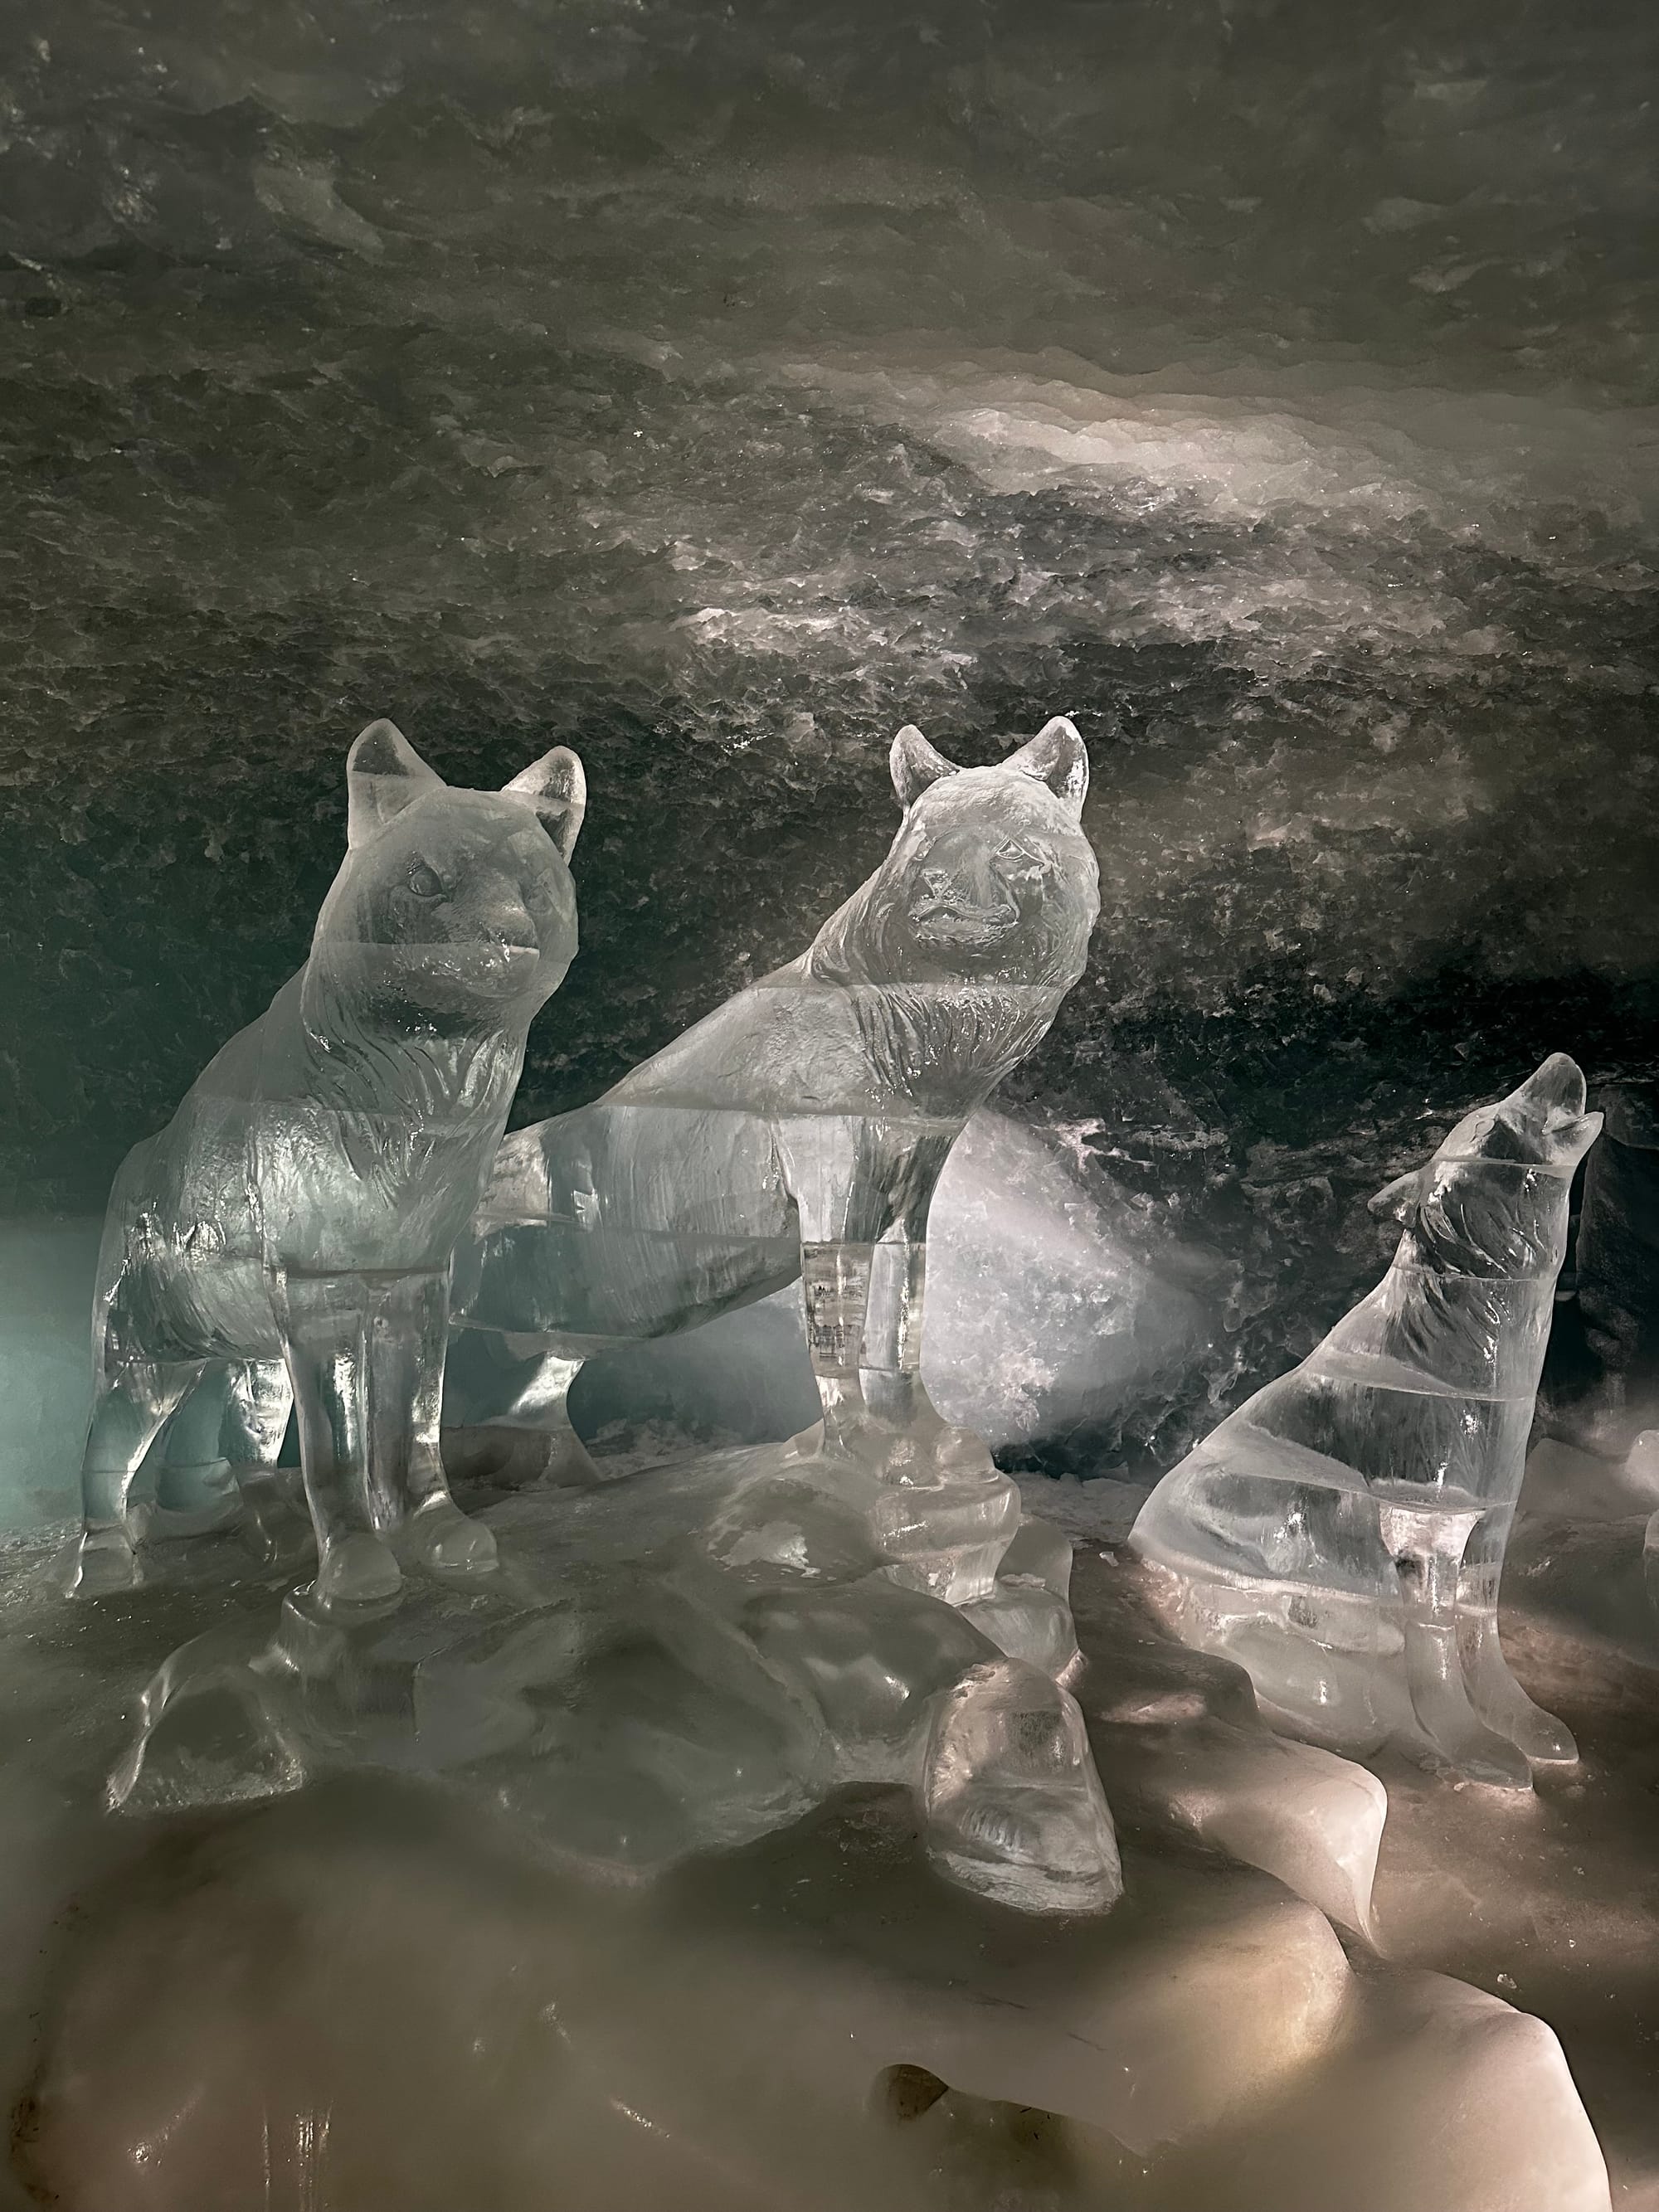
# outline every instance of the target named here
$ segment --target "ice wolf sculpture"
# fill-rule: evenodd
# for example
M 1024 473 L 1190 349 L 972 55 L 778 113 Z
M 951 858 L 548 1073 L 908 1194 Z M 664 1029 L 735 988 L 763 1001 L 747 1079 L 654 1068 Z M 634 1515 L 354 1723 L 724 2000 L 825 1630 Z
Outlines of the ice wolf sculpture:
M 1153 1571 L 1168 1619 L 1186 1640 L 1245 1665 L 1269 1716 L 1337 1749 L 1361 1754 L 1393 1738 L 1481 1783 L 1528 1787 L 1529 1759 L 1571 1759 L 1577 1753 L 1566 1729 L 1533 1704 L 1510 1674 L 1498 1640 L 1497 1588 L 1518 1492 L 1568 1222 L 1570 1179 L 1601 1124 L 1585 1109 L 1585 1080 L 1571 1058 L 1557 1054 L 1505 1100 L 1467 1115 L 1423 1169 L 1403 1176 L 1371 1201 L 1374 1212 L 1401 1221 L 1405 1231 L 1386 1278 L 1301 1364 L 1238 1408 L 1158 1485 L 1137 1521 L 1132 1541 Z
M 495 794 L 449 789 L 388 720 L 362 731 L 348 756 L 349 852 L 319 913 L 308 960 L 260 1018 L 219 1051 L 162 1134 L 135 1147 L 115 1181 L 100 1257 L 94 1317 L 94 1401 L 82 1471 L 85 1523 L 70 1587 L 92 1593 L 131 1584 L 137 1572 L 126 1510 L 131 1482 L 159 1430 L 199 1389 L 214 1414 L 234 1397 L 251 1439 L 244 1456 L 274 1460 L 292 1401 L 297 1408 L 303 1475 L 320 1556 L 316 1595 L 324 1604 L 386 1598 L 401 1580 L 390 1538 L 439 1570 L 472 1571 L 493 1563 L 494 1540 L 453 1504 L 439 1455 L 438 1423 L 452 1250 L 475 1207 L 519 1078 L 529 1021 L 562 980 L 576 950 L 575 899 L 567 863 L 583 816 L 585 781 L 575 755 L 556 747 Z
M 957 769 L 910 726 L 894 738 L 890 768 L 905 815 L 886 859 L 793 961 L 742 992 L 588 1107 L 516 1133 L 501 1148 L 480 1213 L 480 1242 L 457 1261 L 457 1301 L 470 1330 L 495 1332 L 490 1344 L 458 1342 L 452 1358 L 483 1419 L 567 1431 L 563 1396 L 583 1358 L 611 1344 L 669 1333 L 803 1278 L 809 1345 L 824 1416 L 823 1450 L 877 1468 L 902 1458 L 908 1474 L 977 1470 L 975 1504 L 952 1485 L 957 1528 L 889 1533 L 924 1585 L 960 1600 L 987 1585 L 1018 1519 L 1017 1498 L 975 1438 L 945 1425 L 928 1402 L 919 1372 L 928 1206 L 951 1146 L 970 1115 L 1043 1036 L 1083 967 L 1098 908 L 1097 863 L 1081 824 L 1088 757 L 1075 726 L 1060 716 L 998 766 Z

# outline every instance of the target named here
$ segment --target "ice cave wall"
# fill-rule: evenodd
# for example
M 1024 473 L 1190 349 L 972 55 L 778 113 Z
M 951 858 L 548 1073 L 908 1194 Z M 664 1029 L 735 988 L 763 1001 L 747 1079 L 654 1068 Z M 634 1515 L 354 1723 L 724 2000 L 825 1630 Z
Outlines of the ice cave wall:
M 114 1164 L 296 962 L 343 835 L 342 751 L 368 714 L 393 712 L 447 776 L 487 784 L 556 739 L 580 747 L 593 796 L 578 865 L 584 951 L 533 1035 L 520 1119 L 585 1099 L 744 980 L 793 953 L 888 839 L 885 743 L 907 718 L 970 762 L 1063 708 L 1089 739 L 1104 904 L 1091 972 L 1006 1100 L 1153 1274 L 1185 1283 L 1217 1323 L 1178 1373 L 1156 1361 L 1120 1376 L 1109 1418 L 1037 1423 L 1027 1441 L 1043 1464 L 1170 1459 L 1218 1405 L 1304 1350 L 1377 1265 L 1363 1201 L 1467 1104 L 1565 1047 L 1599 1080 L 1656 1066 L 1655 434 L 1651 11 L 1628 1 L 1571 14 L 1444 6 L 889 4 L 354 4 L 315 13 L 71 4 L 5 32 L 0 468 L 12 522 L 0 577 L 3 1023 L 0 1029 L 0 1187 L 9 1254 L 39 1252 L 41 1220 L 95 1212 Z M 5 1328 L 28 1358 L 80 1262 L 70 1229 Z

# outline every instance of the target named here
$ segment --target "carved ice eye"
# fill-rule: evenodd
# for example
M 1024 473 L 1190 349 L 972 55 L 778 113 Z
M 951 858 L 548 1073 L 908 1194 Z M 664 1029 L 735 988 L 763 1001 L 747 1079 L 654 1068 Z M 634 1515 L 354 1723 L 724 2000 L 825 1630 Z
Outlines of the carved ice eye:
M 407 878 L 408 888 L 415 896 L 425 902 L 442 896 L 444 886 L 435 872 L 421 860 L 417 860 L 411 862 Z

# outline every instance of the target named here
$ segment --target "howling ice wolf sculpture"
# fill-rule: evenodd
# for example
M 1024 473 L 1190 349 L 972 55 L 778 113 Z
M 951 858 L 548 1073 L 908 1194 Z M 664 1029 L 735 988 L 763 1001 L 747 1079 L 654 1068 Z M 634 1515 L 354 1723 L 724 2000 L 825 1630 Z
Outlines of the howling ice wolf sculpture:
M 219 1051 L 162 1134 L 137 1146 L 118 1173 L 106 1225 L 94 1309 L 95 1397 L 82 1472 L 85 1524 L 70 1588 L 91 1593 L 131 1584 L 137 1572 L 125 1508 L 132 1479 L 158 1431 L 198 1388 L 214 1419 L 230 1399 L 246 1439 L 240 1458 L 275 1459 L 292 1401 L 297 1406 L 303 1474 L 320 1557 L 316 1595 L 323 1604 L 389 1597 L 401 1574 L 386 1538 L 408 1524 L 407 1547 L 433 1567 L 470 1571 L 494 1562 L 494 1540 L 453 1504 L 439 1455 L 438 1425 L 452 1250 L 474 1210 L 518 1080 L 530 1018 L 562 981 L 576 949 L 574 895 L 567 864 L 585 809 L 585 780 L 574 753 L 556 747 L 496 794 L 448 789 L 387 720 L 361 733 L 348 756 L 349 853 L 320 911 L 308 960 L 260 1018 Z
M 587 1107 L 516 1133 L 501 1146 L 479 1216 L 479 1243 L 457 1257 L 457 1302 L 465 1330 L 497 1332 L 493 1344 L 457 1342 L 451 1359 L 483 1420 L 560 1430 L 570 1450 L 563 1396 L 583 1358 L 611 1344 L 667 1334 L 803 1278 L 809 1340 L 830 1449 L 926 1450 L 933 1459 L 983 1449 L 945 1425 L 928 1403 L 918 1370 L 928 1206 L 951 1147 L 970 1115 L 1043 1036 L 1084 965 L 1098 907 L 1097 863 L 1079 823 L 1089 777 L 1085 748 L 1071 721 L 1059 717 L 998 766 L 958 769 L 909 726 L 893 740 L 890 767 L 905 816 L 885 860 L 793 961 L 744 991 Z
M 1423 1169 L 1402 1176 L 1372 1200 L 1373 1212 L 1401 1220 L 1405 1232 L 1386 1278 L 1296 1370 L 1258 1391 L 1158 1484 L 1134 1526 L 1133 1546 L 1152 1565 L 1165 1616 L 1185 1640 L 1244 1665 L 1269 1716 L 1337 1749 L 1362 1755 L 1392 1737 L 1482 1783 L 1529 1787 L 1529 1759 L 1572 1759 L 1569 1731 L 1532 1703 L 1510 1672 L 1498 1638 L 1497 1600 L 1504 1550 L 1520 1489 L 1557 1277 L 1565 1253 L 1571 1175 L 1601 1127 L 1575 1062 L 1557 1054 L 1506 1099 L 1467 1115 Z

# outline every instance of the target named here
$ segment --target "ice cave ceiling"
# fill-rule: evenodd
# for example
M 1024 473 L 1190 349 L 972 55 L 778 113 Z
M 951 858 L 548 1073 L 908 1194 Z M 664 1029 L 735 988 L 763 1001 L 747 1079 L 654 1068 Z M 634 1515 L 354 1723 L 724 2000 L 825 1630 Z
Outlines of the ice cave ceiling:
M 967 763 L 1068 711 L 1090 740 L 1104 903 L 1092 967 L 1013 1099 L 1225 1308 L 1230 1374 L 1269 1372 L 1303 1351 L 1377 1261 L 1364 1199 L 1462 1108 L 1563 1048 L 1600 1079 L 1659 1065 L 1655 510 L 1659 477 L 1651 92 L 1659 18 L 1646 3 L 1332 6 L 1328 0 L 335 0 L 335 5 L 58 4 L 15 12 L 0 61 L 1 836 L 5 844 L 0 1204 L 13 1213 L 98 1210 L 113 1164 L 299 960 L 343 836 L 343 751 L 369 716 L 390 712 L 453 779 L 498 782 L 556 739 L 584 755 L 592 802 L 577 863 L 584 951 L 533 1034 L 519 1120 L 579 1103 L 805 936 L 887 843 L 886 741 L 906 719 Z

